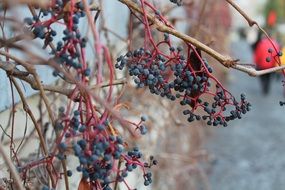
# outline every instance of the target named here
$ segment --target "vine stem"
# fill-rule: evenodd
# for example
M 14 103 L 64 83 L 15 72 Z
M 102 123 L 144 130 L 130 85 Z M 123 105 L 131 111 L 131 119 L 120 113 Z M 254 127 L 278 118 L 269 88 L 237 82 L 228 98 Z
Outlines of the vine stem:
M 33 77 L 29 75 L 29 72 L 23 71 L 18 70 L 16 67 L 16 64 L 17 63 L 0 61 L 0 69 L 2 69 L 8 73 L 10 75 L 26 82 L 29 83 L 34 90 L 39 90 L 39 88 Z M 74 90 L 73 88 L 64 88 L 60 86 L 48 85 L 46 85 L 42 84 L 43 89 L 46 91 L 55 92 L 64 95 L 68 97 L 71 97 Z M 100 84 L 95 85 L 91 85 L 90 88 L 91 90 L 96 89 L 108 87 L 112 85 L 113 86 L 126 84 L 127 83 L 127 79 L 125 78 L 121 78 L 119 79 L 113 80 L 112 84 L 110 84 L 110 81 L 103 82 Z
M 26 62 L 21 60 L 14 56 L 6 52 L 2 51 L 0 51 L 0 54 L 6 57 L 8 57 L 16 62 L 20 64 L 31 74 L 32 74 L 35 80 L 35 82 L 39 88 L 40 93 L 43 98 L 45 104 L 47 108 L 47 110 L 49 114 L 49 116 L 52 122 L 53 126 L 55 126 L 55 120 L 53 112 L 50 107 L 49 105 L 50 105 L 49 101 L 46 95 L 42 86 L 38 75 L 34 67 Z
M 256 25 L 258 26 L 257 22 L 250 18 L 237 4 L 231 0 L 225 0 L 235 9 L 245 18 L 249 25 L 250 26 Z
M 102 81 L 103 63 L 102 50 L 102 46 L 103 46 L 100 41 L 100 37 L 98 33 L 94 21 L 93 23 L 92 15 L 89 9 L 88 8 L 88 4 L 86 0 L 82 0 L 84 7 L 84 9 L 86 13 L 87 18 L 92 34 L 95 41 L 94 44 L 94 48 L 95 48 L 98 59 L 98 67 L 97 80 L 97 84 L 101 83 Z
M 52 123 L 52 126 L 55 127 L 55 119 L 54 114 L 50 106 L 50 103 L 46 95 L 43 87 L 41 84 L 40 79 L 34 67 L 26 62 L 4 51 L 0 51 L 0 55 L 2 55 L 10 59 L 11 59 L 20 64 L 31 74 L 32 74 L 35 80 L 36 85 L 39 87 L 39 91 L 41 96 L 42 97 L 48 112 L 50 118 Z M 52 186 L 55 187 L 55 182 L 53 179 L 52 182 Z M 50 178 L 52 179 L 52 177 Z
M 5 162 L 9 168 L 9 170 L 11 173 L 15 181 L 16 185 L 19 190 L 25 190 L 25 189 L 22 184 L 21 181 L 22 181 L 14 165 L 10 159 L 9 158 L 7 154 L 6 154 L 1 142 L 0 143 L 0 154 L 3 158 Z
M 218 61 L 226 67 L 230 67 L 236 64 L 238 60 L 232 59 L 231 57 L 223 55 L 214 50 L 213 49 L 194 38 L 180 32 L 168 26 L 157 19 L 146 11 L 145 12 L 147 19 L 153 23 L 158 31 L 171 34 L 176 37 L 182 40 L 191 44 L 205 52 Z M 133 11 L 137 12 L 141 14 L 144 14 L 143 10 L 135 3 L 133 1 L 129 0 L 119 0 L 119 1 L 127 6 Z
M 23 104 L 23 108 L 29 115 L 33 123 L 34 124 L 39 136 L 40 141 L 43 152 L 45 155 L 46 157 L 48 154 L 48 149 L 43 136 L 40 127 L 38 125 L 35 117 L 31 111 L 29 106 L 26 100 L 25 96 L 22 91 L 16 80 L 12 77 L 10 76 L 11 79 L 20 97 Z
M 21 99 L 23 104 L 23 108 L 30 117 L 34 125 L 39 137 L 41 147 L 42 147 L 43 152 L 46 158 L 48 155 L 48 149 L 41 131 L 40 127 L 38 125 L 35 117 L 31 110 L 21 89 L 14 77 L 10 76 L 9 76 L 11 79 Z M 47 170 L 50 176 L 53 183 L 55 183 L 56 180 L 54 178 L 52 172 L 48 167 Z
M 252 27 L 254 25 L 256 25 L 260 31 L 264 33 L 264 34 L 271 42 L 273 44 L 272 41 L 267 33 L 263 28 L 259 26 L 259 24 L 244 12 L 236 3 L 231 0 L 226 0 L 237 12 L 241 14 L 243 18 L 247 21 L 249 26 Z M 276 50 L 275 46 L 273 45 L 274 46 L 275 50 Z

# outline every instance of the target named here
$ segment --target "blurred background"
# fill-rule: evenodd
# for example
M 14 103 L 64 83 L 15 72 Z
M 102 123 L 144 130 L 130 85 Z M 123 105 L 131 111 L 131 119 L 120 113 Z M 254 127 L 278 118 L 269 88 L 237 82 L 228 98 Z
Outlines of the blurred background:
M 246 74 L 234 71 L 230 71 L 228 74 L 228 88 L 236 95 L 243 91 L 246 94 L 248 99 L 253 105 L 252 111 L 239 121 L 234 121 L 229 128 L 222 128 L 214 129 L 210 138 L 207 139 L 206 148 L 208 152 L 214 155 L 214 161 L 208 176 L 211 189 L 216 190 L 226 190 L 230 189 L 235 190 L 241 189 L 246 190 L 260 189 L 261 190 L 272 189 L 276 190 L 280 189 L 284 189 L 285 181 L 284 169 L 285 165 L 285 156 L 283 148 L 285 142 L 284 107 L 279 106 L 279 101 L 284 99 L 284 89 L 281 81 L 283 78 L 280 73 L 276 73 L 267 78 L 270 89 L 268 93 L 263 93 L 262 89 L 262 85 L 260 77 L 254 78 L 247 76 Z M 238 0 L 237 3 L 255 20 L 271 35 L 272 39 L 276 40 L 282 50 L 285 44 L 285 32 L 284 28 L 285 14 L 285 1 L 281 0 L 269 0 L 271 1 L 258 0 L 254 1 Z M 231 55 L 240 59 L 245 63 L 254 63 L 254 56 L 258 35 L 256 27 L 249 28 L 246 22 L 237 12 L 230 8 L 231 16 L 232 14 L 229 48 Z M 284 62 L 281 57 L 281 61 Z

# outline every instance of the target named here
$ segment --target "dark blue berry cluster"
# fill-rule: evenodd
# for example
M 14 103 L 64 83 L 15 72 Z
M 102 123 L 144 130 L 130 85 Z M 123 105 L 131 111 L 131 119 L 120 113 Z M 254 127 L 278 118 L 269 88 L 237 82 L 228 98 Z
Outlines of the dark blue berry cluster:
M 167 98 L 172 101 L 178 101 L 183 106 L 188 106 L 182 113 L 187 116 L 190 123 L 196 120 L 203 120 L 209 125 L 218 126 L 226 126 L 229 121 L 237 118 L 241 118 L 241 114 L 245 114 L 249 110 L 251 105 L 246 101 L 244 95 L 241 96 L 241 101 L 238 102 L 232 94 L 226 90 L 218 80 L 212 74 L 213 70 L 202 56 L 201 51 L 188 42 L 182 42 L 183 47 L 186 47 L 184 52 L 181 47 L 175 48 L 172 44 L 171 37 L 168 33 L 164 33 L 164 39 L 158 38 L 154 38 L 152 34 L 158 31 L 151 27 L 146 13 L 146 7 L 150 8 L 160 21 L 168 27 L 173 28 L 162 14 L 154 6 L 142 1 L 142 6 L 143 11 L 141 19 L 145 31 L 144 44 L 142 48 L 130 51 L 125 54 L 117 58 L 116 68 L 122 70 L 125 66 L 132 77 L 138 88 L 147 87 L 151 93 Z M 181 6 L 182 0 L 171 0 L 171 2 Z
M 74 154 L 79 160 L 79 164 L 77 167 L 77 171 L 82 173 L 83 178 L 95 186 L 99 184 L 105 190 L 111 189 L 111 184 L 117 182 L 126 182 L 125 179 L 128 175 L 128 173 L 134 171 L 137 167 L 146 168 L 150 168 L 151 164 L 146 165 L 146 164 L 140 161 L 143 157 L 143 156 L 138 147 L 134 147 L 133 149 L 129 150 L 125 147 L 125 143 L 120 136 L 110 133 L 113 129 L 110 121 L 106 120 L 100 124 L 83 123 L 80 116 L 82 116 L 83 112 L 78 110 L 75 110 L 71 119 L 67 122 L 66 117 L 64 113 L 65 109 L 63 108 L 59 108 L 59 116 L 61 117 L 58 121 L 57 125 L 59 129 L 58 131 L 64 134 L 64 137 L 58 145 L 58 152 L 56 156 L 59 160 L 66 159 L 65 155 L 69 145 L 72 147 Z M 147 129 L 143 123 L 147 119 L 143 115 L 140 122 L 137 126 L 142 135 L 146 133 Z M 149 185 L 152 181 L 150 171 L 144 174 L 145 185 Z M 118 163 L 125 163 L 125 167 L 118 167 Z M 71 176 L 73 172 L 68 171 L 66 176 Z M 63 127 L 64 123 L 68 126 Z M 145 172 L 145 169 L 142 170 Z
M 117 58 L 116 68 L 121 70 L 125 67 L 128 69 L 129 75 L 134 77 L 134 81 L 138 88 L 147 87 L 151 93 L 167 98 L 172 101 L 178 100 L 183 107 L 187 105 L 191 108 L 183 111 L 183 115 L 187 115 L 189 122 L 202 119 L 206 121 L 208 125 L 219 126 L 217 125 L 227 126 L 227 122 L 234 119 L 239 118 L 249 110 L 251 105 L 245 100 L 245 95 L 241 95 L 241 102 L 237 102 L 233 96 L 220 85 L 217 80 L 214 79 L 211 74 L 213 71 L 205 59 L 199 60 L 199 52 L 193 50 L 191 54 L 187 58 L 181 54 L 183 48 L 179 47 L 177 48 L 171 47 L 169 49 L 172 55 L 172 58 L 162 54 L 158 54 L 153 50 L 149 50 L 144 48 L 140 48 L 129 52 L 124 55 Z M 231 111 L 229 116 L 223 116 L 227 106 L 231 106 L 235 108 L 235 110 Z M 215 82 L 216 92 L 211 92 L 211 83 Z M 195 114 L 198 109 L 204 111 L 204 115 L 199 114 Z M 209 97 L 213 97 L 213 103 L 208 102 Z M 168 35 L 165 35 L 166 40 L 168 40 Z
M 176 4 L 177 6 L 181 6 L 182 4 L 182 0 L 170 0 L 170 2 Z
M 85 17 L 85 14 L 83 4 L 81 1 L 74 4 L 72 10 L 72 16 L 65 8 L 71 6 L 60 0 L 56 0 L 52 6 L 46 9 L 40 9 L 38 16 L 30 17 L 24 19 L 24 22 L 29 26 L 33 33 L 35 37 L 44 40 L 45 46 L 54 41 L 54 37 L 59 34 L 51 27 L 57 22 L 57 20 L 63 17 L 66 27 L 62 35 L 62 40 L 56 42 L 56 46 L 52 49 L 52 53 L 55 61 L 69 68 L 73 68 L 81 71 L 83 76 L 90 76 L 90 69 L 86 65 L 82 65 L 80 61 L 80 48 L 85 48 L 87 43 L 87 38 L 81 35 L 79 27 L 80 18 Z M 53 73 L 54 77 L 59 75 L 59 71 L 54 71 Z M 40 18 L 43 18 L 44 21 L 41 21 Z

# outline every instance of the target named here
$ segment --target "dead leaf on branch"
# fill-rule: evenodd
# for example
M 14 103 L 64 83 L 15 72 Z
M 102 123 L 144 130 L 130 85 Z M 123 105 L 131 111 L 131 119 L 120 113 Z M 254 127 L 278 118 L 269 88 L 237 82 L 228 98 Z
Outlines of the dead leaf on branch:
M 91 190 L 91 189 L 90 185 L 88 181 L 82 178 L 79 184 L 78 189 L 79 190 Z

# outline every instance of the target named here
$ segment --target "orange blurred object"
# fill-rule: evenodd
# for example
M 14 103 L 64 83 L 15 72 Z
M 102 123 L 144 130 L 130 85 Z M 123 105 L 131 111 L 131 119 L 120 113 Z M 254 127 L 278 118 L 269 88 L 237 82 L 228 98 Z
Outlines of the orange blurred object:
M 275 26 L 277 20 L 277 16 L 276 11 L 272 10 L 271 10 L 268 15 L 267 20 L 267 22 L 268 26 L 272 27 Z

